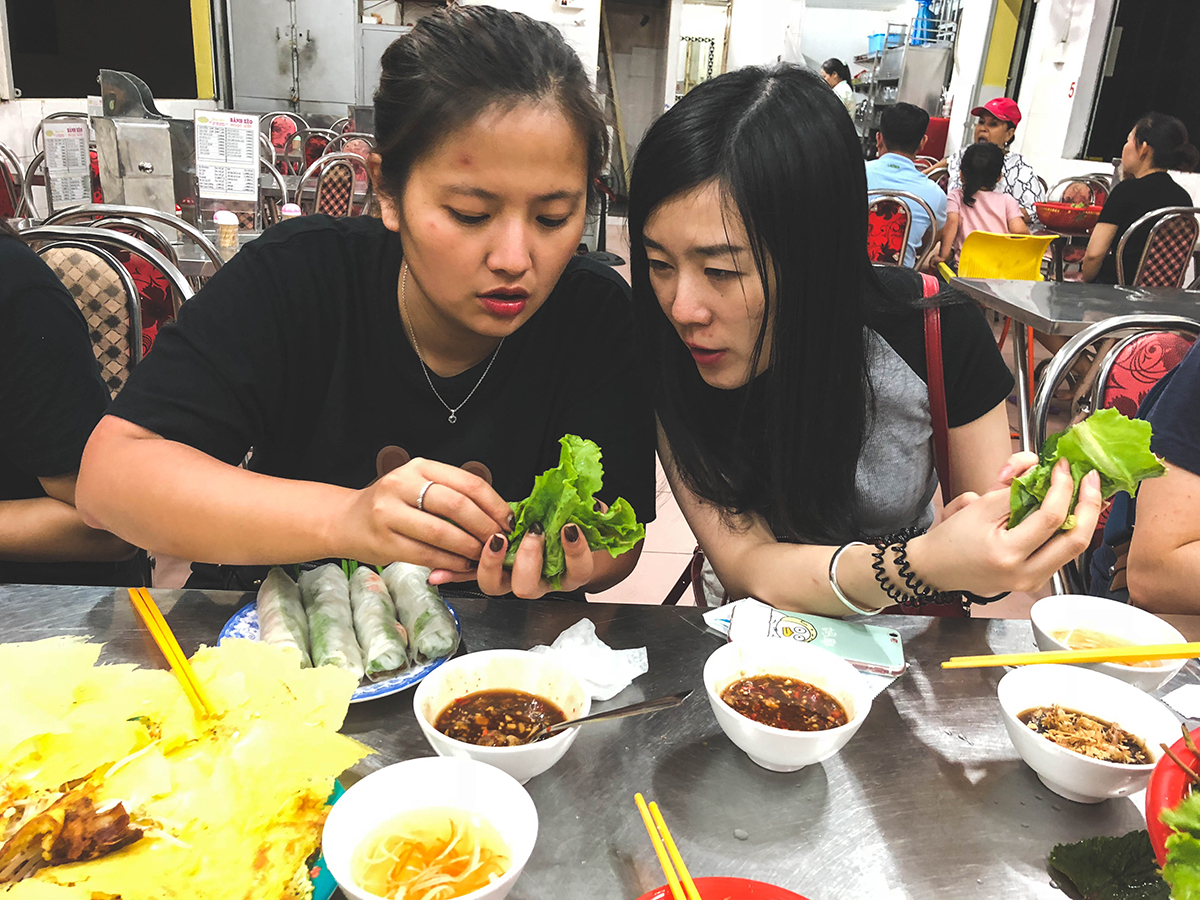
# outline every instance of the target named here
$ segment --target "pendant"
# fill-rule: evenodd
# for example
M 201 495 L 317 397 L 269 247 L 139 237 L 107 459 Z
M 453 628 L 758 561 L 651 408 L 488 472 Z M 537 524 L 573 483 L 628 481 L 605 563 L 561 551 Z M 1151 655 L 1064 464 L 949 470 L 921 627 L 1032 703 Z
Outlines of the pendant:
M 457 422 L 457 416 L 453 410 L 448 417 L 448 422 L 452 424 Z

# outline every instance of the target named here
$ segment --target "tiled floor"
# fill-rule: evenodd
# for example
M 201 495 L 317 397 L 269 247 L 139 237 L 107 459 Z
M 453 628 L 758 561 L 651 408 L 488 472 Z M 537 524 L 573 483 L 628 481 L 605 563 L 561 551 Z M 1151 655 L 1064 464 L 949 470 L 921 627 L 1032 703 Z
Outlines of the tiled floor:
M 591 596 L 596 601 L 653 604 L 661 603 L 688 564 L 695 545 L 695 540 L 674 499 L 659 466 L 656 519 L 647 526 L 647 537 L 638 565 L 630 576 L 614 588 Z M 1013 618 L 1026 617 L 1032 602 L 1049 592 L 1044 590 L 1032 593 L 1013 594 L 1001 601 L 976 609 L 974 614 L 979 616 Z M 182 585 L 188 574 L 188 563 L 160 556 L 155 573 L 155 586 L 177 587 Z M 623 219 L 610 219 L 608 225 L 608 249 L 628 259 L 628 246 Z M 1015 400 L 1010 400 L 1010 422 L 1016 422 Z M 616 269 L 628 280 L 630 267 L 626 264 Z M 1046 352 L 1039 345 L 1036 356 L 1037 362 L 1046 357 Z M 681 602 L 691 603 L 691 593 L 688 589 Z M 1011 368 L 1011 350 L 1008 344 L 1006 355 Z M 1053 424 L 1063 428 L 1065 420 Z M 997 323 L 994 328 L 998 336 L 1000 327 Z

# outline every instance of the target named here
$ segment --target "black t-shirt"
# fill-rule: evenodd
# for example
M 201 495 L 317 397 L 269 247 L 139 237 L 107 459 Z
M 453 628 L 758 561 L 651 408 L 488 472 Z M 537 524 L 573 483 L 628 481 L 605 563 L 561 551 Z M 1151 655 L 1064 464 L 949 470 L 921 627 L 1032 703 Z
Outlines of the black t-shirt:
M 1098 222 L 1117 225 L 1117 232 L 1095 280 L 1097 283 L 1118 284 L 1116 249 L 1122 237 L 1131 224 L 1151 211 L 1168 207 L 1193 206 L 1189 192 L 1174 181 L 1167 172 L 1156 172 L 1138 178 L 1126 179 L 1114 187 L 1100 214 Z M 1124 276 L 1131 281 L 1135 275 L 1153 221 L 1140 227 L 1131 235 L 1124 252 Z
M 4 326 L 5 350 L 0 355 L 0 501 L 47 497 L 38 479 L 77 473 L 86 441 L 108 404 L 109 392 L 101 377 L 85 321 L 73 298 L 47 265 L 20 240 L 0 237 L 0 321 Z M 112 563 L 31 563 L 0 560 L 0 583 L 137 584 L 122 577 L 129 567 Z
M 253 447 L 250 469 L 274 476 L 362 488 L 376 478 L 376 456 L 386 445 L 400 446 L 410 454 L 456 465 L 475 460 L 489 466 L 496 491 L 509 502 L 527 497 L 536 475 L 559 462 L 559 438 L 569 432 L 597 442 L 603 452 L 604 484 L 598 496 L 609 503 L 624 495 L 644 523 L 655 518 L 654 423 L 632 340 L 632 313 L 627 284 L 612 269 L 578 257 L 571 260 L 549 298 L 527 323 L 506 339 L 480 382 L 490 358 L 451 379 L 431 375 L 439 394 L 455 407 L 479 384 L 451 424 L 401 326 L 397 295 L 402 249 L 398 236 L 371 217 L 339 219 L 313 216 L 282 223 L 242 249 L 181 311 L 178 322 L 160 332 L 153 350 L 111 407 L 111 413 L 234 465 Z

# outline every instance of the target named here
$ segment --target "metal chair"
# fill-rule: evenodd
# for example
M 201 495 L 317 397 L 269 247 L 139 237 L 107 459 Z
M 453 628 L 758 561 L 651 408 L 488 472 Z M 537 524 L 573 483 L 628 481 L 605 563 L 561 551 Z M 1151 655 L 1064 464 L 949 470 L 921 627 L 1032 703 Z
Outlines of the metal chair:
M 929 156 L 917 155 L 915 158 L 915 163 L 919 168 L 923 167 L 927 169 L 931 168 L 937 165 L 940 161 L 939 159 Z
M 887 191 L 869 192 L 868 196 L 880 194 L 868 202 L 868 230 L 867 245 L 868 255 L 872 263 L 897 266 L 902 266 L 907 247 L 912 220 L 911 211 L 906 200 Z
M 1106 200 L 1109 192 L 1108 182 L 1091 176 L 1075 176 L 1062 179 L 1054 184 L 1046 193 L 1047 202 L 1077 202 L 1063 199 L 1066 191 L 1073 185 L 1081 185 L 1087 192 L 1087 206 L 1102 206 Z
M 1040 448 L 1046 440 L 1048 412 L 1055 390 L 1087 348 L 1101 341 L 1123 333 L 1133 332 L 1134 339 L 1165 332 L 1181 332 L 1200 337 L 1200 321 L 1180 316 L 1135 314 L 1110 318 L 1089 326 L 1072 337 L 1050 361 L 1036 390 L 1031 417 L 1035 446 Z M 1080 560 L 1072 560 L 1051 580 L 1055 593 L 1085 593 L 1085 587 L 1081 572 Z M 1132 347 L 1135 352 L 1138 344 L 1127 339 L 1116 345 L 1101 368 L 1103 375 L 1098 380 L 1100 397 L 1105 396 L 1107 379 L 1111 378 L 1120 358 L 1118 353 L 1128 356 Z M 1153 385 L 1147 383 L 1146 391 Z M 1119 410 L 1122 406 L 1114 402 Z
M 103 378 L 113 397 L 124 387 L 131 372 L 142 359 L 141 322 L 136 289 L 128 273 L 112 254 L 88 241 L 66 239 L 56 240 L 35 249 L 71 294 L 86 320 L 95 355 L 101 367 Z M 33 241 L 50 235 L 38 235 L 38 229 L 23 233 L 24 240 Z
M 949 176 L 948 171 L 948 165 L 936 166 L 928 171 L 926 177 L 935 182 L 943 191 L 948 193 Z
M 356 166 L 365 171 L 365 161 L 357 155 L 350 153 L 336 153 L 322 156 L 309 166 L 301 176 L 294 193 L 298 203 L 302 197 L 305 184 L 311 177 L 316 177 L 316 190 L 311 212 L 339 217 L 355 215 L 355 198 L 360 184 L 364 184 L 361 209 L 367 209 L 371 192 L 369 181 L 362 182 L 355 178 Z
M 376 147 L 375 136 L 371 134 L 358 132 L 342 132 L 330 141 L 325 150 L 326 154 L 338 152 L 353 152 L 365 158 L 366 154 L 351 149 L 347 146 L 356 141 L 360 141 L 368 148 L 368 152 L 373 152 Z
M 1196 218 L 1200 208 L 1188 207 L 1168 207 L 1149 212 L 1131 225 L 1121 237 L 1116 252 L 1118 283 L 1125 286 L 1144 287 L 1181 287 L 1186 276 L 1187 268 L 1200 233 L 1200 223 Z M 1140 259 L 1131 281 L 1126 279 L 1124 268 L 1124 249 L 1137 229 L 1152 223 Z
M 334 121 L 329 127 L 329 129 L 340 134 L 345 133 L 345 129 L 349 126 L 351 121 L 350 117 L 343 117 Z
M 928 216 L 930 224 L 915 254 L 913 269 L 922 270 L 930 257 L 937 242 L 939 234 L 936 217 L 932 209 L 924 199 L 917 195 L 906 191 L 877 189 L 867 191 L 869 203 L 868 207 L 869 229 L 878 226 L 882 227 L 882 223 L 872 223 L 871 217 L 873 208 L 882 216 L 883 208 L 876 206 L 876 201 L 894 199 L 902 201 L 905 205 L 904 211 L 907 215 L 909 220 L 908 228 L 911 229 L 912 207 L 914 203 L 920 206 Z M 904 253 L 901 255 L 899 264 L 903 264 Z M 869 249 L 872 243 L 869 235 Z M 872 262 L 885 262 L 873 259 Z
M 281 220 L 282 215 L 281 208 L 289 202 L 289 194 L 285 180 L 273 163 L 269 163 L 264 159 L 260 159 L 260 167 L 273 178 L 276 187 L 280 194 L 279 198 L 272 196 L 265 196 L 260 189 L 260 197 L 259 206 L 263 229 L 275 224 Z
M 284 174 L 299 174 L 325 153 L 330 142 L 339 136 L 336 133 L 327 129 L 308 128 L 299 130 L 288 137 L 282 155 Z
M 289 139 L 296 131 L 309 128 L 308 123 L 300 116 L 289 111 L 280 110 L 263 114 L 259 119 L 259 127 L 260 133 L 265 135 L 275 151 L 277 157 L 282 155 Z
M 266 135 L 260 132 L 259 134 L 260 156 L 260 161 L 266 162 L 269 158 L 269 165 L 273 167 L 277 166 L 277 156 L 276 149 Z
M 23 195 L 24 173 L 18 157 L 8 146 L 0 141 L 0 217 L 5 218 L 16 217 L 23 204 Z

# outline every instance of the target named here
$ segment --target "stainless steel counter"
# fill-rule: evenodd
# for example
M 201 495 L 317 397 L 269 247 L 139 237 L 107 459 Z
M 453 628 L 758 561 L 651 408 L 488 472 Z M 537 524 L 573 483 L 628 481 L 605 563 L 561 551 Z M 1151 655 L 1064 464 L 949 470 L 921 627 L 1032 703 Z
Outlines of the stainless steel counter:
M 1046 790 L 1013 751 L 1000 719 L 994 691 L 1003 669 L 942 671 L 937 664 L 952 655 L 1033 649 L 1028 621 L 896 617 L 878 621 L 902 632 L 910 671 L 879 696 L 861 730 L 842 752 L 823 764 L 785 775 L 759 769 L 716 726 L 700 683 L 703 662 L 724 639 L 706 631 L 698 611 L 690 608 L 463 599 L 452 601 L 461 618 L 466 651 L 547 643 L 580 617 L 591 617 L 601 638 L 616 648 L 647 645 L 651 670 L 602 708 L 696 686 L 699 690 L 679 710 L 586 727 L 561 763 L 527 784 L 541 819 L 537 847 L 511 898 L 635 898 L 663 879 L 632 800 L 635 790 L 658 801 L 693 875 L 736 875 L 778 883 L 814 900 L 904 898 L 1062 898 L 1046 871 L 1046 856 L 1053 844 L 1101 834 L 1118 835 L 1143 826 L 1142 811 L 1126 798 L 1086 807 L 1060 798 Z M 89 635 L 107 643 L 101 660 L 163 665 L 155 647 L 136 619 L 124 591 L 110 589 L 0 586 L 0 641 L 32 640 L 59 634 Z M 414 722 L 411 692 L 351 707 L 344 730 L 379 751 L 355 768 L 358 776 L 397 760 L 432 754 Z M 221 626 L 252 595 L 155 590 L 155 597 L 187 653 L 215 640 Z M 1172 618 L 1189 639 L 1200 637 L 1200 618 Z M 1200 681 L 1200 669 L 1191 661 L 1172 685 Z

